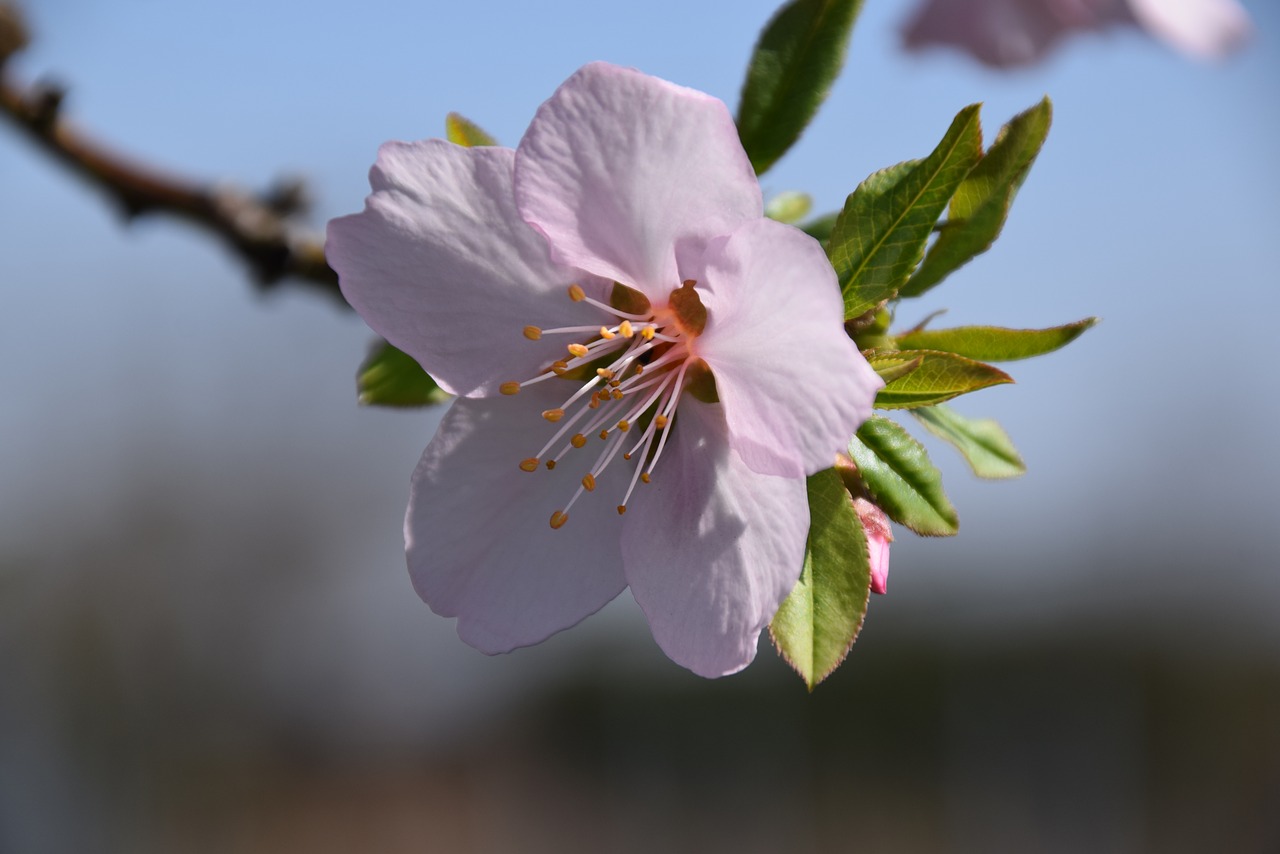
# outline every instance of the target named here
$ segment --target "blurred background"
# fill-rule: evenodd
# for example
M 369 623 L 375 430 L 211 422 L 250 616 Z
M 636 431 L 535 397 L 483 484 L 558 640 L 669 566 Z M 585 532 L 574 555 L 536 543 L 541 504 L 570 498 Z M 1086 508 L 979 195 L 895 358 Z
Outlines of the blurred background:
M 1047 92 L 1056 100 L 1056 125 L 996 247 L 898 317 L 905 326 L 944 306 L 948 322 L 1040 327 L 1100 314 L 1105 322 L 1062 353 L 1008 367 L 1019 382 L 960 400 L 959 411 L 1002 420 L 1031 469 L 1018 482 L 978 482 L 950 449 L 926 438 L 963 520 L 957 539 L 927 542 L 900 531 L 887 596 L 875 598 L 851 659 L 810 697 L 764 641 L 757 662 L 740 676 L 705 682 L 664 659 L 629 596 L 542 646 L 491 659 L 470 649 L 414 596 L 403 565 L 401 522 L 409 475 L 441 413 L 358 409 L 352 377 L 372 336 L 357 317 L 299 288 L 256 294 L 241 263 L 206 236 L 165 218 L 125 226 L 101 194 L 74 179 L 5 123 L 0 131 L 0 664 L 0 852 L 559 852 L 563 851 L 1280 852 L 1280 575 L 1277 571 L 1275 317 L 1280 306 L 1280 165 L 1280 6 L 1247 2 L 1259 31 L 1247 50 L 1220 66 L 1196 65 L 1132 30 L 1076 39 L 1033 69 L 1001 75 L 950 52 L 904 55 L 898 45 L 906 4 L 868 0 L 844 75 L 808 134 L 764 181 L 766 193 L 801 188 L 829 211 L 870 171 L 930 150 L 961 106 L 982 99 L 988 132 Z M 28 0 L 35 42 L 10 69 L 25 79 L 48 74 L 70 85 L 66 114 L 103 141 L 156 165 L 260 189 L 284 173 L 307 178 L 316 223 L 360 208 L 379 142 L 442 135 L 445 113 L 456 109 L 513 145 L 542 99 L 583 62 L 604 58 L 710 92 L 734 105 L 747 58 L 773 0 L 449 4 L 384 0 L 361 3 Z

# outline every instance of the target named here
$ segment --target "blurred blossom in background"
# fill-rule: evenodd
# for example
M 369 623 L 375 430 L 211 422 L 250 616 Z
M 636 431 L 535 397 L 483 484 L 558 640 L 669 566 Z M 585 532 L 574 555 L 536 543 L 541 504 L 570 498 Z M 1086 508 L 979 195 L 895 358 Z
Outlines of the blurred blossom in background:
M 1246 3 L 1257 31 L 1246 50 L 1215 67 L 1191 63 L 1132 28 L 1062 43 L 1042 65 L 1008 76 L 954 53 L 900 53 L 901 5 L 868 2 L 842 80 L 806 136 L 765 180 L 766 193 L 807 189 L 829 211 L 870 171 L 930 150 L 960 106 L 983 99 L 987 132 L 1049 92 L 1056 125 L 998 244 L 909 311 L 949 308 L 948 322 L 1040 327 L 1098 314 L 1105 322 L 1062 353 L 1010 368 L 1019 383 L 960 400 L 965 415 L 998 417 L 1020 446 L 1031 471 L 1014 483 L 978 482 L 948 449 L 926 439 L 963 518 L 959 538 L 931 542 L 897 531 L 892 592 L 875 598 L 852 659 L 812 695 L 768 650 L 741 676 L 705 682 L 665 660 L 629 598 L 541 646 L 494 659 L 476 653 L 418 601 L 405 574 L 401 528 L 409 473 L 441 413 L 357 409 L 352 378 L 371 335 L 355 315 L 288 286 L 263 298 L 218 244 L 171 221 L 143 219 L 126 230 L 99 198 L 5 126 L 0 132 L 0 387 L 0 852 L 693 851 L 1275 852 L 1280 846 L 1280 601 L 1272 497 L 1280 471 L 1274 362 L 1280 131 L 1280 9 Z M 316 223 L 359 208 L 379 142 L 442 135 L 445 113 L 457 109 L 511 145 L 555 86 L 586 61 L 605 58 L 735 101 L 751 44 L 775 4 L 681 2 L 436 4 L 169 3 L 43 0 L 28 7 L 37 39 L 12 70 L 27 78 L 48 72 L 69 83 L 68 116 L 106 142 L 157 165 L 260 187 L 287 171 L 309 179 Z

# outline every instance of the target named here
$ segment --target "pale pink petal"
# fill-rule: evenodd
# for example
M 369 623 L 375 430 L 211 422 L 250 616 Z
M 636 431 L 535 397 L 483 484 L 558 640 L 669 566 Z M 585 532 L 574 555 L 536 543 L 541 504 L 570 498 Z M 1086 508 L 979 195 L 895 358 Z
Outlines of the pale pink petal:
M 497 148 L 464 148 L 438 139 L 420 142 L 385 144 L 370 174 L 372 192 L 362 213 L 330 221 L 325 256 L 339 275 L 344 296 L 374 330 L 412 356 L 450 393 L 472 396 L 495 394 L 501 382 L 526 380 L 564 352 L 565 339 L 550 337 L 531 342 L 521 333 L 525 325 L 552 327 L 601 323 L 604 314 L 586 303 L 574 303 L 565 295 L 567 286 L 575 281 L 601 295 L 601 286 L 549 261 L 544 240 L 519 217 L 512 197 L 513 150 Z
M 701 269 L 691 268 L 708 311 L 707 329 L 694 342 L 694 349 L 710 366 L 729 427 L 729 441 L 748 466 L 761 473 L 797 477 L 830 467 L 835 453 L 846 445 L 859 425 L 871 414 L 876 391 L 883 385 L 843 329 L 843 305 L 834 271 L 817 241 L 790 226 L 762 219 L 747 225 L 708 247 Z
M 904 28 L 905 45 L 912 49 L 941 45 L 960 48 L 985 64 L 995 67 L 1009 67 L 1027 65 L 1042 59 L 1059 40 L 1076 30 L 1095 30 L 1128 17 L 1122 0 L 926 0 Z
M 690 400 L 680 405 L 671 442 L 654 471 L 652 483 L 640 486 L 629 507 L 622 542 L 627 579 L 659 645 L 672 660 L 707 678 L 726 675 L 744 668 L 755 656 L 758 636 L 794 586 L 801 571 L 809 521 L 805 479 L 764 476 L 749 469 L 726 444 L 726 428 L 720 406 Z
M 728 109 L 716 98 L 635 71 L 595 62 L 574 73 L 538 111 L 519 146 L 516 163 L 516 196 L 521 215 L 546 236 L 553 256 L 559 262 L 637 287 L 653 299 L 664 299 L 678 283 L 674 244 L 683 239 L 704 240 L 729 232 L 742 223 L 762 216 L 763 204 L 759 186 Z
M 553 471 L 524 472 L 518 468 L 521 460 L 535 455 L 554 430 L 538 413 L 559 406 L 572 384 L 555 379 L 529 388 L 514 397 L 456 400 L 449 410 L 415 470 L 405 527 L 409 569 L 417 592 L 436 614 L 458 617 L 458 633 L 464 641 L 489 654 L 537 643 L 595 612 L 624 589 L 619 541 L 621 523 L 612 494 L 624 492 L 630 472 L 625 465 L 613 465 L 600 476 L 599 494 L 587 494 L 572 508 L 568 522 L 556 531 L 548 525 L 552 513 L 565 506 L 595 455 L 586 449 L 572 453 Z
M 1248 13 L 1234 0 L 1128 0 L 1135 18 L 1148 31 L 1182 52 L 1201 59 L 1215 59 L 1223 57 L 1240 47 L 1250 37 L 1252 26 Z

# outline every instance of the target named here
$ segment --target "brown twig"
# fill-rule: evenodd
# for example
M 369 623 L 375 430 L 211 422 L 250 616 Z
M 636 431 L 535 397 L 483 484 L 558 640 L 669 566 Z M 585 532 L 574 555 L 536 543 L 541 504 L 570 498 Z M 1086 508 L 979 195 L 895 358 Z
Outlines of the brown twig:
M 321 240 L 304 232 L 293 220 L 304 204 L 300 185 L 285 185 L 267 194 L 256 194 L 228 186 L 211 185 L 163 173 L 129 160 L 92 140 L 61 117 L 63 89 L 45 84 L 19 85 L 5 72 L 6 60 L 28 42 L 25 27 L 13 4 L 0 3 L 0 112 L 47 153 L 114 198 L 128 220 L 145 214 L 164 213 L 177 216 L 218 236 L 249 265 L 259 286 L 268 288 L 287 278 L 297 280 L 342 301 L 336 274 L 326 262 Z

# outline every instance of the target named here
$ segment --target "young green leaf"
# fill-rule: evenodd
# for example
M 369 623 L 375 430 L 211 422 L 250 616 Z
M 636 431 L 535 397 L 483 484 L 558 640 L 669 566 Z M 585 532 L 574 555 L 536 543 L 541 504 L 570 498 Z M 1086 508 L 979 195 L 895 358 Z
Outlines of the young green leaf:
M 960 185 L 951 201 L 947 222 L 940 226 L 938 238 L 930 248 L 921 265 L 898 293 L 903 297 L 918 296 L 942 281 L 948 275 L 991 247 L 1002 229 L 1015 196 L 1045 141 L 1052 119 L 1052 105 L 1047 97 L 1034 107 L 1016 116 L 1002 128 L 992 146 Z
M 872 499 L 891 519 L 924 536 L 950 536 L 957 533 L 959 523 L 956 511 L 942 489 L 941 475 L 931 462 L 924 448 L 899 425 L 883 417 L 873 416 L 859 429 L 849 447 L 849 453 L 857 466 L 860 477 Z
M 971 359 L 1001 362 L 1028 358 L 1052 352 L 1068 344 L 1097 323 L 1098 319 L 1093 317 L 1060 326 L 1039 330 L 977 326 L 932 330 L 920 329 L 911 331 L 895 338 L 897 346 L 904 349 L 922 349 L 944 351 Z
M 465 147 L 488 146 L 498 146 L 497 140 L 477 125 L 456 112 L 450 112 L 446 118 L 446 134 L 448 141 Z
M 964 457 L 977 477 L 989 479 L 1007 479 L 1025 474 L 1026 467 L 1008 435 L 996 421 L 991 419 L 971 419 L 961 415 L 943 404 L 930 407 L 914 409 L 910 412 L 932 433 L 954 445 Z
M 809 214 L 812 204 L 812 197 L 806 193 L 795 191 L 785 191 L 774 196 L 765 206 L 765 215 L 770 218 L 783 223 L 794 224 Z
M 770 623 L 770 635 L 780 654 L 802 677 L 810 691 L 831 673 L 846 657 L 863 623 L 870 593 L 871 574 L 866 536 L 848 493 L 835 469 L 828 469 L 807 478 L 811 523 L 801 577 Z
M 978 104 L 960 111 L 936 149 L 924 160 L 905 162 L 872 174 L 848 198 L 827 243 L 828 255 L 838 275 L 844 297 L 847 319 L 861 315 L 884 300 L 895 297 L 923 256 L 935 223 L 963 180 L 980 158 L 983 148 Z
M 917 359 L 922 361 L 915 369 L 890 381 L 876 394 L 875 407 L 883 409 L 909 409 L 937 404 L 961 395 L 999 384 L 1012 383 L 1012 378 L 995 367 L 950 353 L 931 350 L 910 349 L 906 350 L 874 350 L 867 354 L 868 361 L 877 372 L 884 368 L 890 370 Z
M 763 174 L 793 145 L 827 96 L 844 63 L 853 25 L 863 0 L 792 0 L 779 9 L 763 30 L 750 61 L 740 100 L 737 121 L 740 138 L 757 174 Z
M 446 402 L 450 398 L 421 367 L 414 359 L 385 341 L 375 342 L 357 375 L 358 400 L 360 404 L 399 407 L 414 407 L 431 405 Z

